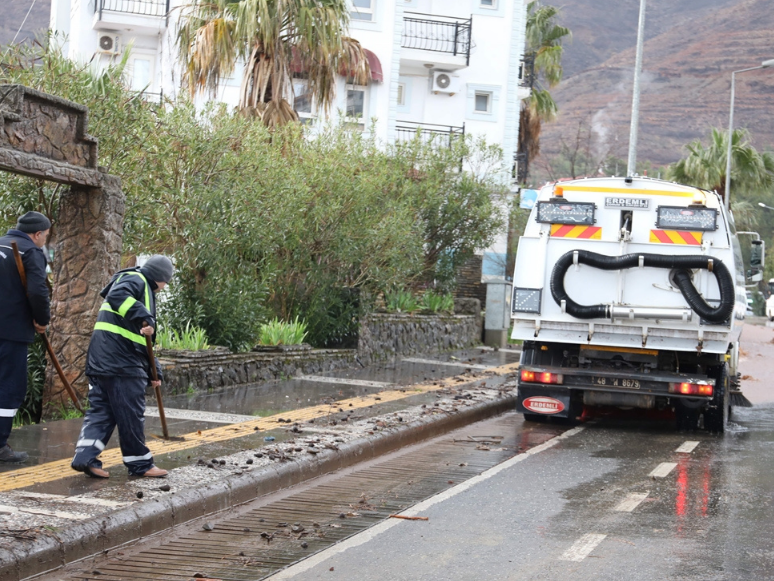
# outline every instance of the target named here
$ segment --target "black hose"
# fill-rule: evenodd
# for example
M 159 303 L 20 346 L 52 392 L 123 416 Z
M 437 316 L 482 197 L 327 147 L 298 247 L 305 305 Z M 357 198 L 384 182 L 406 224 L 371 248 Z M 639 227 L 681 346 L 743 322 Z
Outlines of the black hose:
M 728 320 L 733 312 L 735 301 L 735 287 L 733 279 L 726 266 L 719 259 L 701 255 L 670 256 L 654 254 L 630 254 L 618 257 L 614 257 L 583 250 L 577 250 L 568 252 L 559 258 L 553 269 L 550 284 L 552 296 L 559 306 L 564 299 L 566 312 L 574 317 L 582 319 L 608 318 L 610 314 L 609 305 L 581 305 L 571 300 L 564 287 L 564 278 L 567 271 L 573 263 L 574 253 L 578 253 L 578 263 L 587 265 L 604 270 L 618 270 L 639 267 L 641 256 L 645 267 L 675 269 L 673 280 L 688 304 L 701 318 L 712 323 L 722 323 Z M 720 291 L 720 305 L 713 308 L 700 296 L 691 279 L 690 269 L 709 269 L 712 260 L 711 272 L 715 275 Z

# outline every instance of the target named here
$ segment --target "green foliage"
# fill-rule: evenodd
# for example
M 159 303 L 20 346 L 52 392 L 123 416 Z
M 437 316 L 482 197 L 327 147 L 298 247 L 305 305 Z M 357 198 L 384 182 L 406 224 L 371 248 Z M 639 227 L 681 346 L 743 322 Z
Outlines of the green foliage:
M 394 289 L 396 290 L 385 292 L 384 296 L 386 309 L 390 312 L 412 313 L 422 308 L 411 291 L 400 289 Z
M 431 290 L 427 290 L 422 296 L 421 303 L 421 309 L 435 313 L 445 312 L 446 313 L 454 313 L 454 299 L 452 295 L 448 293 L 441 294 Z
M 307 334 L 305 322 L 301 321 L 297 317 L 291 322 L 283 322 L 276 318 L 261 326 L 259 344 L 268 346 L 285 345 L 299 345 L 303 342 Z
M 24 401 L 18 410 L 13 423 L 15 428 L 21 425 L 36 423 L 40 420 L 42 413 L 42 398 L 45 380 L 45 374 L 47 365 L 45 344 L 40 336 L 36 334 L 34 342 L 29 345 L 27 357 L 27 389 Z
M 55 408 L 54 413 L 50 414 L 52 420 L 65 420 L 81 418 L 85 415 L 73 407 L 60 404 Z
M 156 346 L 161 349 L 184 350 L 191 350 L 195 351 L 202 350 L 207 350 L 209 346 L 206 333 L 203 329 L 191 325 L 189 321 L 181 332 L 176 329 L 166 329 L 162 328 L 158 331 L 156 339 Z
M 153 106 L 123 86 L 123 62 L 96 73 L 91 67 L 70 62 L 55 51 L 14 47 L 0 67 L 0 82 L 18 82 L 89 106 L 89 133 L 99 138 L 99 164 L 120 177 L 127 197 L 124 240 L 125 254 L 165 253 L 174 256 L 177 276 L 159 301 L 160 328 L 183 334 L 187 326 L 203 329 L 209 342 L 238 351 L 252 347 L 262 324 L 273 317 L 287 322 L 297 317 L 307 322 L 308 341 L 318 346 L 343 345 L 355 338 L 357 323 L 381 288 L 430 284 L 446 292 L 454 285 L 454 270 L 478 248 L 486 248 L 503 225 L 503 187 L 495 180 L 503 162 L 501 149 L 467 137 L 444 147 L 417 139 L 406 145 L 385 150 L 372 138 L 336 125 L 321 128 L 311 137 L 296 123 L 270 131 L 259 120 L 211 102 L 201 110 L 186 101 Z M 60 186 L 0 173 L 0 213 L 9 225 L 23 210 L 41 210 L 56 217 Z

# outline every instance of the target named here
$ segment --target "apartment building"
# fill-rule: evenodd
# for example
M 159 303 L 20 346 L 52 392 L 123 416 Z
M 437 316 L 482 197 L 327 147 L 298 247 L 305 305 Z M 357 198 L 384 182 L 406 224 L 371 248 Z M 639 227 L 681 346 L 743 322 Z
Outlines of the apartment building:
M 525 40 L 526 0 L 350 0 L 351 15 L 350 34 L 366 49 L 371 69 L 371 81 L 365 86 L 350 85 L 344 77 L 339 77 L 333 116 L 344 115 L 367 131 L 374 130 L 376 138 L 385 144 L 414 137 L 417 127 L 442 142 L 463 134 L 484 135 L 488 142 L 502 145 L 506 161 L 516 158 L 520 101 L 529 95 L 529 88 L 522 87 L 521 68 Z M 65 54 L 76 60 L 106 63 L 121 56 L 127 47 L 132 46 L 128 67 L 131 87 L 152 97 L 162 94 L 174 98 L 181 90 L 181 69 L 177 60 L 176 31 L 185 0 L 51 0 L 51 29 L 62 37 Z M 484 278 L 504 279 L 505 236 L 484 255 Z M 305 91 L 305 82 L 301 77 L 294 82 L 295 107 L 304 123 L 314 123 L 320 116 Z M 237 67 L 234 77 L 224 80 L 215 97 L 225 103 L 237 104 L 242 71 Z M 510 162 L 502 173 L 502 183 L 511 188 Z

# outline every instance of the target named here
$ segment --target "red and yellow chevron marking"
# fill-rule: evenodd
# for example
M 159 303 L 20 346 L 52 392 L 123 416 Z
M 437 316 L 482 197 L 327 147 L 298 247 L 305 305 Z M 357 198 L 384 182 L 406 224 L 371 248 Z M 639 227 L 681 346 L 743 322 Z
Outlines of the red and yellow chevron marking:
M 601 227 L 589 226 L 582 226 L 555 224 L 552 224 L 550 235 L 553 237 L 559 237 L 581 239 L 601 240 Z
M 702 239 L 702 232 L 698 232 L 671 230 L 651 230 L 649 242 L 654 243 L 675 244 L 688 245 L 701 245 Z

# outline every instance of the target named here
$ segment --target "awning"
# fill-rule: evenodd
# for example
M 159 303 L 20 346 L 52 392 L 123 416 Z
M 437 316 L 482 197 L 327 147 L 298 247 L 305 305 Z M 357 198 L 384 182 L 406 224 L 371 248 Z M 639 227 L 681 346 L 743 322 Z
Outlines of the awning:
M 374 52 L 364 48 L 363 51 L 365 53 L 369 66 L 371 74 L 371 80 L 374 82 L 383 82 L 383 73 L 381 64 L 379 59 Z M 292 47 L 293 58 L 290 67 L 292 72 L 298 74 L 305 72 L 304 66 L 298 54 L 296 47 Z M 340 75 L 345 76 L 351 76 L 346 69 L 342 68 L 339 72 Z

